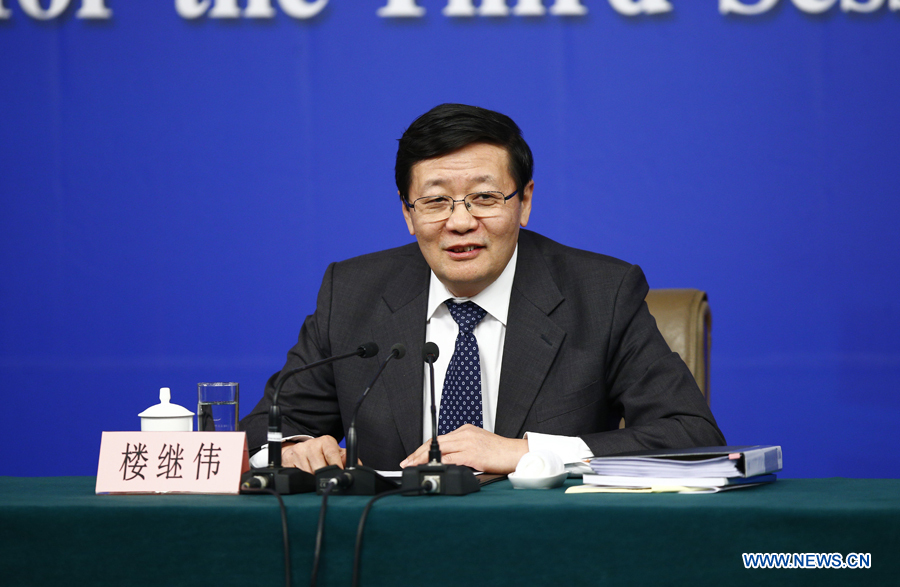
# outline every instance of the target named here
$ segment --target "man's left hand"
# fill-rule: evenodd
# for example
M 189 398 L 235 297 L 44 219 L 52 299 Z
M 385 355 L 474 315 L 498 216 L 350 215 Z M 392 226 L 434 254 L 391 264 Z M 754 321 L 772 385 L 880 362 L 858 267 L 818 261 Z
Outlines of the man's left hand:
M 467 424 L 445 435 L 438 436 L 442 457 L 442 463 L 469 466 L 481 472 L 507 474 L 514 471 L 521 457 L 528 452 L 528 442 L 524 439 L 511 439 L 493 434 L 471 424 Z M 402 468 L 406 467 L 427 464 L 431 441 L 429 440 L 399 464 Z

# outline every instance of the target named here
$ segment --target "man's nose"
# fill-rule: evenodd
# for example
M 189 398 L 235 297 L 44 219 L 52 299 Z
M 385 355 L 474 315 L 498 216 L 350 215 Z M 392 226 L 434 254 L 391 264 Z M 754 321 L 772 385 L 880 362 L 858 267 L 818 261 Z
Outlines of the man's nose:
M 469 211 L 464 202 L 456 202 L 450 216 L 446 222 L 446 227 L 450 230 L 458 232 L 466 232 L 477 229 L 478 221 Z

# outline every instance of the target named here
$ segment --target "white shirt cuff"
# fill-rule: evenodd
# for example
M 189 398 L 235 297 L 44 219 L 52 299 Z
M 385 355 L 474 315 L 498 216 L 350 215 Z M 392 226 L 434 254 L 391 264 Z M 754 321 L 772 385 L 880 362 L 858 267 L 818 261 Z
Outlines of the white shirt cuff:
M 583 440 L 579 437 L 571 437 L 531 432 L 527 432 L 524 437 L 528 442 L 529 451 L 542 450 L 548 450 L 558 455 L 564 464 L 578 463 L 585 459 L 593 457 L 592 452 Z

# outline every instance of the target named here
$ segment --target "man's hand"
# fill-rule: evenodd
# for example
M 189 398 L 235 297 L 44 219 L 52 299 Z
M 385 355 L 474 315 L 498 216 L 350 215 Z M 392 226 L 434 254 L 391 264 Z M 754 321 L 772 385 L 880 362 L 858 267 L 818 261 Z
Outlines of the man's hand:
M 287 467 L 295 467 L 311 473 L 320 468 L 330 465 L 337 465 L 341 468 L 345 467 L 346 453 L 345 449 L 341 448 L 335 438 L 331 436 L 324 436 L 297 443 L 282 445 L 282 466 Z
M 442 455 L 442 463 L 447 464 L 465 465 L 483 472 L 507 474 L 514 471 L 521 457 L 528 452 L 528 442 L 524 439 L 511 439 L 491 433 L 470 424 L 466 424 L 450 433 L 438 437 Z M 401 467 L 415 466 L 428 463 L 430 439 L 400 463 Z

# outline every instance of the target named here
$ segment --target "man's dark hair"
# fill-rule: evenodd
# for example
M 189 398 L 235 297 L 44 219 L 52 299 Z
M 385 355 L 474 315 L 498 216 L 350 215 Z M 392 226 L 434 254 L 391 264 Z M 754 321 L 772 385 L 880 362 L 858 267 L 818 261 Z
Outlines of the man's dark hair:
M 521 199 L 524 187 L 532 179 L 533 159 L 531 150 L 522 137 L 521 130 L 512 119 L 505 115 L 479 107 L 460 104 L 442 104 L 423 114 L 412 123 L 399 140 L 395 169 L 395 180 L 402 200 L 408 203 L 412 166 L 421 161 L 450 154 L 473 143 L 486 143 L 505 148 L 509 157 L 509 171 L 515 182 Z

